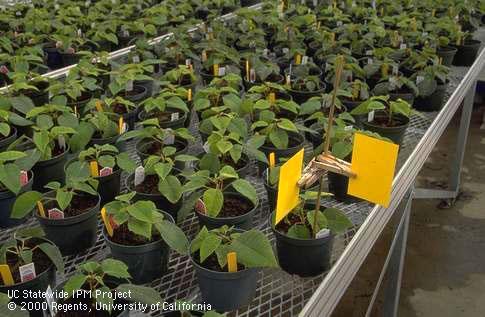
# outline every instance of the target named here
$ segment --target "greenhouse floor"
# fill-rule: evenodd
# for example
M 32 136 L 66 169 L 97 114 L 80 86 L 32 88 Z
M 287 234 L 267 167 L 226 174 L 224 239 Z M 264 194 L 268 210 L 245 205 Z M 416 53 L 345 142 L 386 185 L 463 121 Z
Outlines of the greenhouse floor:
M 485 309 L 485 255 L 485 183 L 485 130 L 480 130 L 485 104 L 474 110 L 462 173 L 462 192 L 455 205 L 448 208 L 438 200 L 414 200 L 412 209 L 398 316 L 403 317 L 441 317 L 482 316 Z M 382 266 L 384 262 L 396 224 L 392 221 L 372 251 L 335 312 L 333 316 L 365 316 L 366 311 Z M 446 185 L 449 161 L 453 152 L 459 121 L 459 113 L 441 139 L 422 171 L 418 181 L 419 186 L 439 188 Z M 370 316 L 382 316 L 380 310 L 384 297 L 382 291 Z

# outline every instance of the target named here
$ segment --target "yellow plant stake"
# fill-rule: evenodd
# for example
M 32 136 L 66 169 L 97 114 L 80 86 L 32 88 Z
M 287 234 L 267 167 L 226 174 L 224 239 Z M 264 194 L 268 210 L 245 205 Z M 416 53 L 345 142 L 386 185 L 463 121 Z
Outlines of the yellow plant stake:
M 190 87 L 187 92 L 187 99 L 188 101 L 192 101 L 192 90 Z
M 436 10 L 436 9 L 433 9 L 431 14 L 433 18 L 434 16 L 435 18 Z
M 236 272 L 238 271 L 237 262 L 237 254 L 234 252 L 230 252 L 227 254 L 228 272 Z
M 106 208 L 103 207 L 101 210 L 101 213 L 102 219 L 106 228 L 106 230 L 109 236 L 112 237 L 113 235 L 113 229 L 107 215 Z
M 46 215 L 44 207 L 42 202 L 40 200 L 36 202 L 37 206 L 37 207 L 40 215 L 44 218 L 46 218 Z
M 96 108 L 98 112 L 102 112 L 103 111 L 102 104 L 100 100 L 97 100 L 95 104 Z
M 90 164 L 90 172 L 92 177 L 98 177 L 99 175 L 99 169 L 97 161 L 91 161 Z
M 249 60 L 246 60 L 245 66 L 246 70 L 246 76 L 248 83 L 250 80 L 250 67 Z
M 11 271 L 8 265 L 6 264 L 1 264 L 0 267 L 0 274 L 2 278 L 4 285 L 8 286 L 15 285 Z
M 213 75 L 217 77 L 219 74 L 219 66 L 218 64 L 214 64 L 213 67 Z
M 297 53 L 295 57 L 295 63 L 296 65 L 300 65 L 302 61 L 302 57 L 301 55 Z
M 272 93 L 269 93 L 268 98 L 269 103 L 271 104 L 275 104 L 276 100 L 276 96 L 274 92 L 270 92 Z
M 272 151 L 269 155 L 269 165 L 270 169 L 274 168 L 275 166 L 275 153 L 273 152 Z
M 118 124 L 118 130 L 120 135 L 125 131 L 123 131 L 124 129 L 124 120 L 122 116 L 120 116 Z

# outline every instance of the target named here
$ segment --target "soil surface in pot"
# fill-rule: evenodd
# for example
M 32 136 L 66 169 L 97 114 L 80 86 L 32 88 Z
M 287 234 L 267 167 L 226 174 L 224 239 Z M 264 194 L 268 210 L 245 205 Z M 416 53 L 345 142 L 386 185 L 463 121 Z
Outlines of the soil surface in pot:
M 97 205 L 98 201 L 98 197 L 89 195 L 74 195 L 69 206 L 64 210 L 64 214 L 65 218 L 77 216 L 82 214 L 88 211 Z M 45 203 L 45 207 L 46 211 L 52 208 L 58 208 L 57 204 L 54 200 L 49 202 Z
M 112 242 L 123 245 L 132 246 L 144 245 L 162 239 L 158 232 L 154 231 L 152 235 L 152 240 L 149 241 L 146 237 L 141 236 L 134 233 L 129 230 L 127 223 L 125 223 L 115 229 L 113 233 L 113 236 L 109 238 Z
M 276 226 L 276 230 L 286 235 L 287 234 L 290 227 L 296 224 L 302 224 L 306 225 L 306 226 L 310 232 L 312 232 L 311 227 L 308 223 L 302 223 L 300 218 L 296 214 L 292 214 L 290 213 L 283 221 L 279 222 Z
M 203 263 L 200 262 L 200 256 L 199 252 L 197 252 L 192 255 L 196 263 L 197 263 L 201 266 L 209 270 L 219 272 L 228 272 L 227 263 L 222 269 L 220 266 L 218 262 L 217 257 L 215 253 L 210 255 L 211 256 L 207 257 Z M 238 263 L 237 262 L 238 268 L 237 272 L 238 271 L 244 270 L 245 268 L 242 264 Z
M 160 123 L 171 122 L 171 117 L 173 113 L 177 113 L 179 114 L 179 118 L 181 118 L 184 116 L 184 112 L 178 111 L 173 111 L 161 112 L 160 111 L 153 113 L 153 112 L 147 115 L 146 118 L 157 118 Z
M 152 142 L 149 146 L 148 145 L 142 153 L 150 155 L 153 155 L 160 156 L 162 152 L 162 148 L 162 144 L 158 142 Z M 185 145 L 181 143 L 176 142 L 173 144 L 164 144 L 163 146 L 169 146 L 174 147 L 176 148 L 176 152 L 178 152 L 184 149 Z
M 35 269 L 37 276 L 46 271 L 50 267 L 52 263 L 45 253 L 39 249 L 35 249 L 32 256 L 32 260 L 35 265 Z M 19 267 L 23 265 L 20 263 L 18 258 L 16 254 L 7 253 L 6 257 L 8 266 L 10 267 L 15 284 L 21 283 Z M 32 249 L 36 245 L 33 241 L 27 239 L 26 246 Z M 0 276 L 0 285 L 5 285 L 1 275 Z
M 140 87 L 134 86 L 132 90 L 130 91 L 123 91 L 118 94 L 120 96 L 124 98 L 134 96 L 140 94 L 144 92 L 144 89 Z
M 224 197 L 223 207 L 217 217 L 218 218 L 227 218 L 241 216 L 251 211 L 254 206 L 248 201 L 241 197 L 233 196 L 235 197 Z
M 392 118 L 390 124 L 388 118 L 384 116 L 376 116 L 372 122 L 369 123 L 371 124 L 382 127 L 398 127 L 404 125 L 404 123 L 402 120 L 394 118 Z
M 158 187 L 159 178 L 158 175 L 147 175 L 142 183 L 139 184 L 135 186 L 135 191 L 140 193 L 149 194 L 160 194 Z

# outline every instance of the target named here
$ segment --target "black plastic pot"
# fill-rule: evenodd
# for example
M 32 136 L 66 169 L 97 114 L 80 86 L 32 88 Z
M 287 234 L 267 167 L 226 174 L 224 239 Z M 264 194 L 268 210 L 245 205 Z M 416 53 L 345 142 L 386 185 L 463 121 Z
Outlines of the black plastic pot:
M 78 63 L 81 57 L 81 55 L 74 53 L 70 53 L 60 52 L 61 57 L 63 66 L 65 67 L 76 64 Z
M 218 228 L 224 225 L 228 225 L 229 227 L 234 226 L 241 229 L 246 230 L 250 230 L 253 226 L 253 217 L 257 210 L 258 206 L 254 206 L 247 198 L 236 192 L 224 192 L 224 197 L 232 196 L 233 197 L 237 197 L 245 200 L 253 206 L 251 210 L 245 214 L 240 216 L 224 218 L 216 218 L 194 211 L 198 218 L 200 227 L 206 226 L 209 230 L 212 229 Z
M 453 61 L 456 54 L 458 50 L 454 47 L 450 46 L 444 46 L 446 47 L 441 47 L 437 49 L 437 54 L 441 59 L 442 57 L 442 65 L 449 67 L 452 66 Z
M 314 239 L 299 239 L 290 237 L 273 228 L 274 211 L 269 217 L 269 222 L 276 239 L 276 245 L 277 255 L 280 267 L 285 271 L 291 274 L 295 274 L 304 277 L 314 276 L 323 273 L 329 269 L 334 237 L 332 234 L 326 237 Z
M 251 302 L 255 295 L 259 274 L 259 269 L 254 268 L 246 269 L 236 272 L 217 272 L 205 268 L 196 262 L 191 254 L 191 261 L 195 270 L 203 302 L 210 304 L 212 309 L 223 312 L 226 311 L 232 311 L 247 305 Z
M 7 228 L 15 226 L 25 222 L 31 215 L 30 214 L 23 218 L 19 219 L 10 218 L 12 208 L 16 200 L 17 196 L 13 192 L 6 190 L 0 192 L 0 228 Z M 27 191 L 31 190 L 33 182 L 33 178 L 34 176 L 32 172 L 29 172 L 29 179 L 28 183 L 21 188 L 19 195 Z
M 364 129 L 373 132 L 378 133 L 380 136 L 385 137 L 391 140 L 396 144 L 401 145 L 407 128 L 409 124 L 410 119 L 400 115 L 394 117 L 393 120 L 397 120 L 402 124 L 394 127 L 382 127 L 367 121 L 368 120 L 362 120 L 361 123 L 363 125 Z M 376 118 L 378 115 L 376 113 Z
M 448 84 L 448 83 L 444 84 L 438 84 L 436 90 L 430 96 L 426 97 L 418 97 L 415 99 L 414 108 L 420 111 L 440 111 L 444 104 L 444 100 Z
M 412 106 L 413 106 L 415 98 L 413 94 L 411 93 L 390 93 L 389 96 L 390 96 L 390 100 L 396 100 L 401 99 L 407 102 Z
M 104 138 L 92 138 L 88 144 L 88 148 L 96 144 L 97 145 L 101 145 L 110 144 L 116 147 L 120 152 L 120 153 L 125 151 L 126 149 L 126 142 L 120 141 L 118 141 L 120 135 L 115 135 L 115 136 Z
M 48 67 L 53 70 L 63 67 L 62 59 L 61 55 L 58 50 L 55 46 L 55 43 L 48 43 L 43 46 L 44 56 L 46 56 L 46 60 L 45 62 Z
M 140 86 L 145 88 L 146 90 L 146 97 L 148 97 L 152 96 L 153 92 L 154 82 L 153 80 L 136 80 L 135 82 L 134 80 L 134 85 Z
M 39 89 L 39 91 L 32 90 L 22 93 L 31 99 L 35 106 L 42 106 L 49 103 L 49 93 L 46 89 L 50 86 L 48 82 L 41 82 L 35 85 Z
M 319 90 L 313 91 L 301 91 L 290 89 L 288 90 L 291 95 L 293 99 L 296 103 L 301 105 L 302 104 L 309 100 L 310 98 L 320 96 L 324 94 L 326 90 L 326 84 L 322 82 L 320 83 L 321 87 Z
M 123 97 L 125 99 L 137 104 L 139 103 L 148 97 L 148 92 L 146 87 L 134 84 L 133 87 L 134 93 L 132 94 L 126 94 L 126 91 L 122 91 L 119 95 Z
M 98 202 L 96 206 L 85 212 L 79 215 L 62 219 L 55 219 L 45 218 L 40 216 L 37 208 L 34 209 L 34 213 L 46 235 L 47 238 L 56 244 L 64 256 L 79 253 L 91 247 L 95 244 L 97 236 L 98 216 L 100 208 L 100 198 L 98 194 Z M 51 196 L 55 193 L 54 192 L 50 192 L 45 194 Z
M 270 153 L 274 152 L 275 156 L 276 162 L 281 158 L 290 158 L 304 147 L 304 137 L 300 134 L 294 133 L 290 133 L 289 137 L 290 143 L 297 144 L 286 149 L 278 149 L 272 146 L 269 146 L 265 144 L 258 149 L 261 151 L 268 157 Z M 266 168 L 267 168 L 267 164 L 262 163 L 258 162 L 260 173 Z
M 183 203 L 183 197 L 177 203 L 172 203 L 159 193 L 155 194 L 136 192 L 136 194 L 132 201 L 146 200 L 151 201 L 156 205 L 157 209 L 162 210 L 166 212 L 175 219 L 178 219 L 178 213 Z M 135 191 L 134 180 L 134 174 L 132 174 L 127 177 L 126 182 L 126 186 L 129 191 Z
M 10 135 L 2 140 L 0 140 L 0 151 L 5 151 L 11 143 L 13 143 L 17 138 L 17 129 L 13 126 L 11 126 L 11 128 Z
M 82 94 L 77 100 L 75 100 L 68 98 L 67 106 L 74 110 L 75 106 L 79 114 L 83 114 L 86 106 L 89 102 L 93 96 L 92 92 L 85 91 Z
M 235 169 L 240 178 L 244 178 L 250 174 L 251 170 L 251 166 L 249 157 L 246 154 L 242 153 L 239 161 L 242 162 L 242 167 L 236 168 Z M 197 161 L 193 168 L 197 171 L 200 170 L 198 163 Z M 201 159 L 205 153 L 200 154 L 196 156 L 200 159 Z
M 48 287 L 49 286 L 53 287 L 56 282 L 56 272 L 55 267 L 52 263 L 51 266 L 45 271 L 39 274 L 33 279 L 29 281 L 24 282 L 9 286 L 0 285 L 0 293 L 8 294 L 10 292 L 18 292 L 19 298 L 12 298 L 11 301 L 17 304 L 18 308 L 23 307 L 24 303 L 26 304 L 25 307 L 29 307 L 27 303 L 31 303 L 33 307 L 37 306 L 40 308 L 37 310 L 30 310 L 29 313 L 31 317 L 42 317 L 43 315 L 42 304 L 45 300 L 42 298 L 36 298 L 33 296 L 23 296 L 23 291 L 45 292 Z M 49 242 L 46 239 L 41 239 Z
M 348 188 L 349 178 L 345 176 L 335 173 L 329 172 L 327 173 L 329 192 L 333 193 L 335 199 L 341 202 L 349 203 L 353 203 L 361 201 L 357 198 L 347 194 Z
M 38 161 L 33 167 L 32 170 L 35 176 L 34 181 L 32 188 L 35 190 L 43 192 L 47 190 L 44 187 L 47 183 L 55 181 L 59 182 L 64 185 L 65 179 L 65 173 L 63 168 L 66 162 L 69 151 L 68 146 L 63 153 L 52 158 L 47 160 Z
M 472 65 L 476 58 L 481 45 L 481 42 L 477 40 L 467 40 L 464 45 L 454 47 L 458 50 L 457 51 L 452 64 L 455 66 L 464 66 L 468 67 Z
M 345 107 L 349 112 L 354 109 L 362 103 L 364 101 L 355 101 L 343 100 L 342 102 Z
M 135 146 L 135 150 L 137 154 L 142 162 L 147 158 L 151 155 L 146 153 L 146 149 L 152 144 L 157 141 L 153 141 L 148 139 L 142 139 L 137 142 Z M 181 150 L 179 150 L 173 155 L 176 156 L 182 154 L 186 154 L 188 150 L 188 143 L 185 139 L 175 138 L 174 143 L 175 146 L 176 144 L 176 148 L 181 148 Z M 178 169 L 183 170 L 185 167 L 185 162 L 176 161 L 174 166 Z M 168 146 L 170 145 L 165 145 Z
M 128 270 L 132 277 L 135 284 L 142 284 L 150 282 L 157 278 L 161 277 L 167 272 L 168 268 L 169 252 L 170 250 L 167 244 L 162 239 L 143 245 L 131 246 L 119 244 L 111 241 L 104 228 L 103 233 L 104 239 L 109 248 L 113 257 L 114 258 L 123 262 L 128 266 Z M 162 211 L 164 218 L 173 223 L 175 222 L 172 216 L 166 212 Z

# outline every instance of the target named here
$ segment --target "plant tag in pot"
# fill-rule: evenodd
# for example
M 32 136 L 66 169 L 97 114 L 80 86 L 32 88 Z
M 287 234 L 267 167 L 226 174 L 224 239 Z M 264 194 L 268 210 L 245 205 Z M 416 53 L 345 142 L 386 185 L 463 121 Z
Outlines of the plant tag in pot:
M 133 90 L 133 82 L 132 80 L 128 80 L 126 83 L 125 91 L 126 90 L 128 92 L 134 91 Z
M 175 140 L 175 136 L 172 130 L 173 129 L 167 128 L 169 129 L 166 129 L 167 134 L 164 139 L 163 142 L 163 143 L 167 145 L 171 145 L 174 144 Z
M 134 55 L 132 61 L 133 59 L 133 63 L 139 63 L 140 61 L 140 57 L 138 55 Z
M 19 272 L 22 284 L 24 282 L 26 282 L 32 280 L 36 277 L 36 275 L 35 266 L 33 262 L 19 267 Z
M 373 50 L 367 50 L 365 53 L 366 56 L 373 56 Z
M 201 54 L 201 56 L 202 62 L 206 62 L 207 60 L 208 59 L 206 50 L 203 50 Z
M 368 113 L 368 122 L 373 122 L 374 120 L 375 115 L 375 111 L 372 111 Z
M 371 3 L 373 10 L 376 10 L 376 1 L 374 0 L 372 0 L 372 3 Z
M 143 166 L 140 166 L 136 168 L 135 172 L 134 181 L 134 185 L 137 186 L 143 182 L 145 178 L 145 170 Z
M 225 67 L 220 67 L 218 71 L 218 76 L 225 76 L 226 72 L 226 71 Z
M 108 217 L 106 210 L 107 209 L 103 207 L 101 210 L 101 214 L 103 222 L 105 226 L 107 232 L 110 237 L 112 237 L 114 232 L 113 231 L 114 227 L 113 226 L 113 222 L 111 217 Z
M 60 7 L 59 4 L 56 3 L 54 6 L 54 7 L 56 11 L 59 10 Z
M 269 53 L 269 50 L 266 48 L 265 48 L 262 53 L 263 53 L 263 55 L 264 57 L 268 57 Z
M 203 145 L 203 149 L 207 154 L 209 151 L 209 143 L 206 141 Z
M 316 239 L 323 238 L 330 236 L 330 230 L 326 228 L 321 230 L 316 234 L 316 238 L 318 238 Z
M 191 64 L 192 65 L 191 59 L 187 59 L 185 60 L 185 64 L 188 68 Z
M 116 0 L 111 0 L 111 2 L 113 5 L 116 4 Z
M 397 65 L 394 65 L 392 69 L 392 72 L 393 76 L 398 76 L 399 68 Z M 390 80 L 391 82 L 391 79 Z
M 122 116 L 119 118 L 118 127 L 118 131 L 120 136 L 121 134 L 125 133 L 128 127 L 126 122 L 124 122 L 124 120 Z
M 196 202 L 194 207 L 197 212 L 201 214 L 207 214 L 207 210 L 205 204 L 202 199 L 199 198 Z
M 179 113 L 177 112 L 173 113 L 171 115 L 171 121 L 175 121 L 179 119 Z
M 352 125 L 348 125 L 350 126 L 345 126 L 344 131 L 348 132 L 351 131 L 352 131 L 353 127 Z
M 291 77 L 292 76 L 288 75 L 286 77 L 286 85 L 289 86 L 291 85 Z
M 407 45 L 405 43 L 401 43 L 403 44 L 400 44 L 400 49 L 403 50 L 407 48 Z
M 108 176 L 112 174 L 113 173 L 113 169 L 110 167 L 105 167 L 101 169 L 99 173 L 99 176 L 102 177 Z
M 187 99 L 188 101 L 192 101 L 192 90 L 190 87 L 187 91 Z
M 57 49 L 58 47 L 58 49 L 61 48 L 63 46 L 63 42 L 61 41 L 57 41 L 55 45 Z
M 50 219 L 64 219 L 64 212 L 63 212 L 57 208 L 53 208 L 48 210 L 48 215 Z
M 302 63 L 301 61 L 302 65 L 304 65 L 308 63 L 308 55 L 307 57 L 306 55 L 302 57 Z
M 373 64 L 373 59 L 372 58 L 368 58 L 367 62 L 369 66 L 370 65 Z
M 128 30 L 124 30 L 122 34 L 123 34 L 124 37 L 129 37 L 130 36 L 130 32 Z
M 7 264 L 0 264 L 0 276 L 1 276 L 3 281 L 6 286 L 14 285 L 15 284 L 10 268 Z
M 16 11 L 16 16 L 21 16 L 22 15 L 20 11 Z
M 343 25 L 342 21 L 337 21 L 337 24 L 336 22 L 337 27 L 339 27 Z
M 92 22 L 91 24 L 91 28 L 95 28 L 96 25 L 95 22 Z
M 29 180 L 28 176 L 28 172 L 24 170 L 21 170 L 20 173 L 20 180 L 21 186 L 25 186 L 28 182 Z
M 88 7 L 90 6 L 91 2 L 90 0 L 86 0 L 85 2 L 85 6 Z
M 61 150 L 62 149 L 64 151 L 66 147 L 66 143 L 64 135 L 59 135 L 58 138 L 58 144 Z
M 54 296 L 55 296 L 50 285 L 49 285 L 46 290 L 45 293 L 47 305 L 51 316 L 55 316 L 57 312 L 57 311 L 54 306 Z
M 419 85 L 423 80 L 424 82 L 424 77 L 422 76 L 417 76 L 416 79 L 416 84 Z
M 289 48 L 286 47 L 282 49 L 283 54 L 285 55 L 289 53 Z
M 67 47 L 66 53 L 70 54 L 74 54 L 75 53 L 75 49 L 73 47 L 69 47 L 68 49 Z
M 256 72 L 253 67 L 252 69 L 251 67 L 250 74 L 250 82 L 253 83 L 256 81 Z

